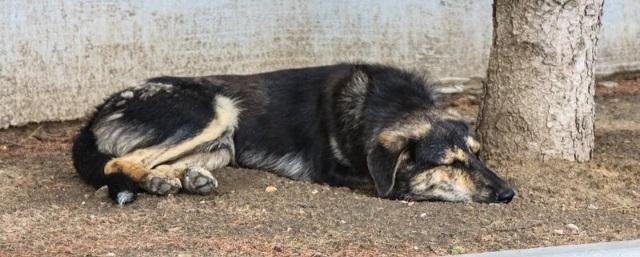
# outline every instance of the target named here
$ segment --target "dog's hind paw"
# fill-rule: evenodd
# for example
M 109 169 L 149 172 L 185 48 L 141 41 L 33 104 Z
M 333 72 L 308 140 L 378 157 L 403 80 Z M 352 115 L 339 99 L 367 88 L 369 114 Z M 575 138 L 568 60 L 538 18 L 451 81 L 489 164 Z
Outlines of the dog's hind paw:
M 177 178 L 172 177 L 168 177 L 154 176 L 149 176 L 141 183 L 141 187 L 147 192 L 159 195 L 165 195 L 177 193 L 182 188 L 181 181 Z
M 190 167 L 185 173 L 183 180 L 183 187 L 186 192 L 194 194 L 199 194 L 204 195 L 209 194 L 218 187 L 218 181 L 213 177 L 209 171 L 203 168 L 197 167 Z

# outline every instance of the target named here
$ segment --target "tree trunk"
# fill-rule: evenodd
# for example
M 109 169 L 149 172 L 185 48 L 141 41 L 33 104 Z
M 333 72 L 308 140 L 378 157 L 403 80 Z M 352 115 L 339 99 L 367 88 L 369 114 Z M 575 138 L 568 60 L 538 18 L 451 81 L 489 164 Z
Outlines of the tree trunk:
M 589 160 L 594 146 L 594 93 L 595 89 L 594 64 L 603 0 L 494 0 L 494 33 L 484 97 L 478 118 L 478 136 L 484 147 L 484 157 L 490 159 L 526 159 L 543 160 L 554 158 L 581 161 Z

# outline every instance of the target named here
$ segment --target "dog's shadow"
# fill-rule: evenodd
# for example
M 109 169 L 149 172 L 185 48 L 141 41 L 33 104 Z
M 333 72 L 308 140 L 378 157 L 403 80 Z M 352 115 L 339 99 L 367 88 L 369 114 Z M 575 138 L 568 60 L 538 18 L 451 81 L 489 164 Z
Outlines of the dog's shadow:
M 300 184 L 300 186 L 311 183 L 321 187 L 322 186 L 331 188 L 331 190 L 342 191 L 349 191 L 360 196 L 369 197 L 377 197 L 374 186 L 366 183 L 354 183 L 347 185 L 331 185 L 324 183 L 297 181 L 271 173 L 267 171 L 241 168 L 226 167 L 228 168 L 219 169 L 211 173 L 219 181 L 219 186 L 215 193 L 218 195 L 224 195 L 236 192 L 257 190 L 255 188 L 264 188 L 269 185 L 285 182 L 286 183 Z

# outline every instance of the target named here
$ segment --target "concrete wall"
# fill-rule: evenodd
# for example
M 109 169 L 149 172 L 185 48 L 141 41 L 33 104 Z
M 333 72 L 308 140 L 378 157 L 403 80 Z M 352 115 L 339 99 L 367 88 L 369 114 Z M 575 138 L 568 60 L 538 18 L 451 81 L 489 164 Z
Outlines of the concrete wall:
M 86 114 L 109 93 L 137 83 L 146 77 L 161 75 L 199 75 L 219 73 L 251 73 L 276 69 L 358 60 L 389 63 L 430 72 L 437 78 L 484 76 L 491 39 L 491 0 L 402 0 L 308 0 L 304 1 L 256 0 L 235 1 L 229 0 L 176 1 L 162 0 L 74 0 L 40 1 L 6 0 L 0 3 L 0 128 L 35 121 L 74 119 Z M 640 69 L 640 0 L 607 0 L 600 51 L 602 58 L 598 66 L 598 72 L 612 72 L 627 69 Z
M 632 71 L 640 70 L 640 0 L 605 0 L 601 34 L 599 42 L 598 53 L 598 61 L 596 69 L 597 74 L 603 75 L 617 72 Z

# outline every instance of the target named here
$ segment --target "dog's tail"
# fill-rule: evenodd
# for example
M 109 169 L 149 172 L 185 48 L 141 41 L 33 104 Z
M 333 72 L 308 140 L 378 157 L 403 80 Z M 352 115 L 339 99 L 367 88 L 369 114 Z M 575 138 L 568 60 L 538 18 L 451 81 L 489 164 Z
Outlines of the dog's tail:
M 100 152 L 97 146 L 96 138 L 91 129 L 93 122 L 90 122 L 82 128 L 79 134 L 75 139 L 72 149 L 73 164 L 76 170 L 82 179 L 89 184 L 97 188 L 107 185 L 109 190 L 109 196 L 117 203 L 121 205 L 133 202 L 135 200 L 138 188 L 131 178 L 121 173 L 116 173 L 108 175 L 104 175 L 104 168 L 108 161 L 115 157 L 110 155 Z

